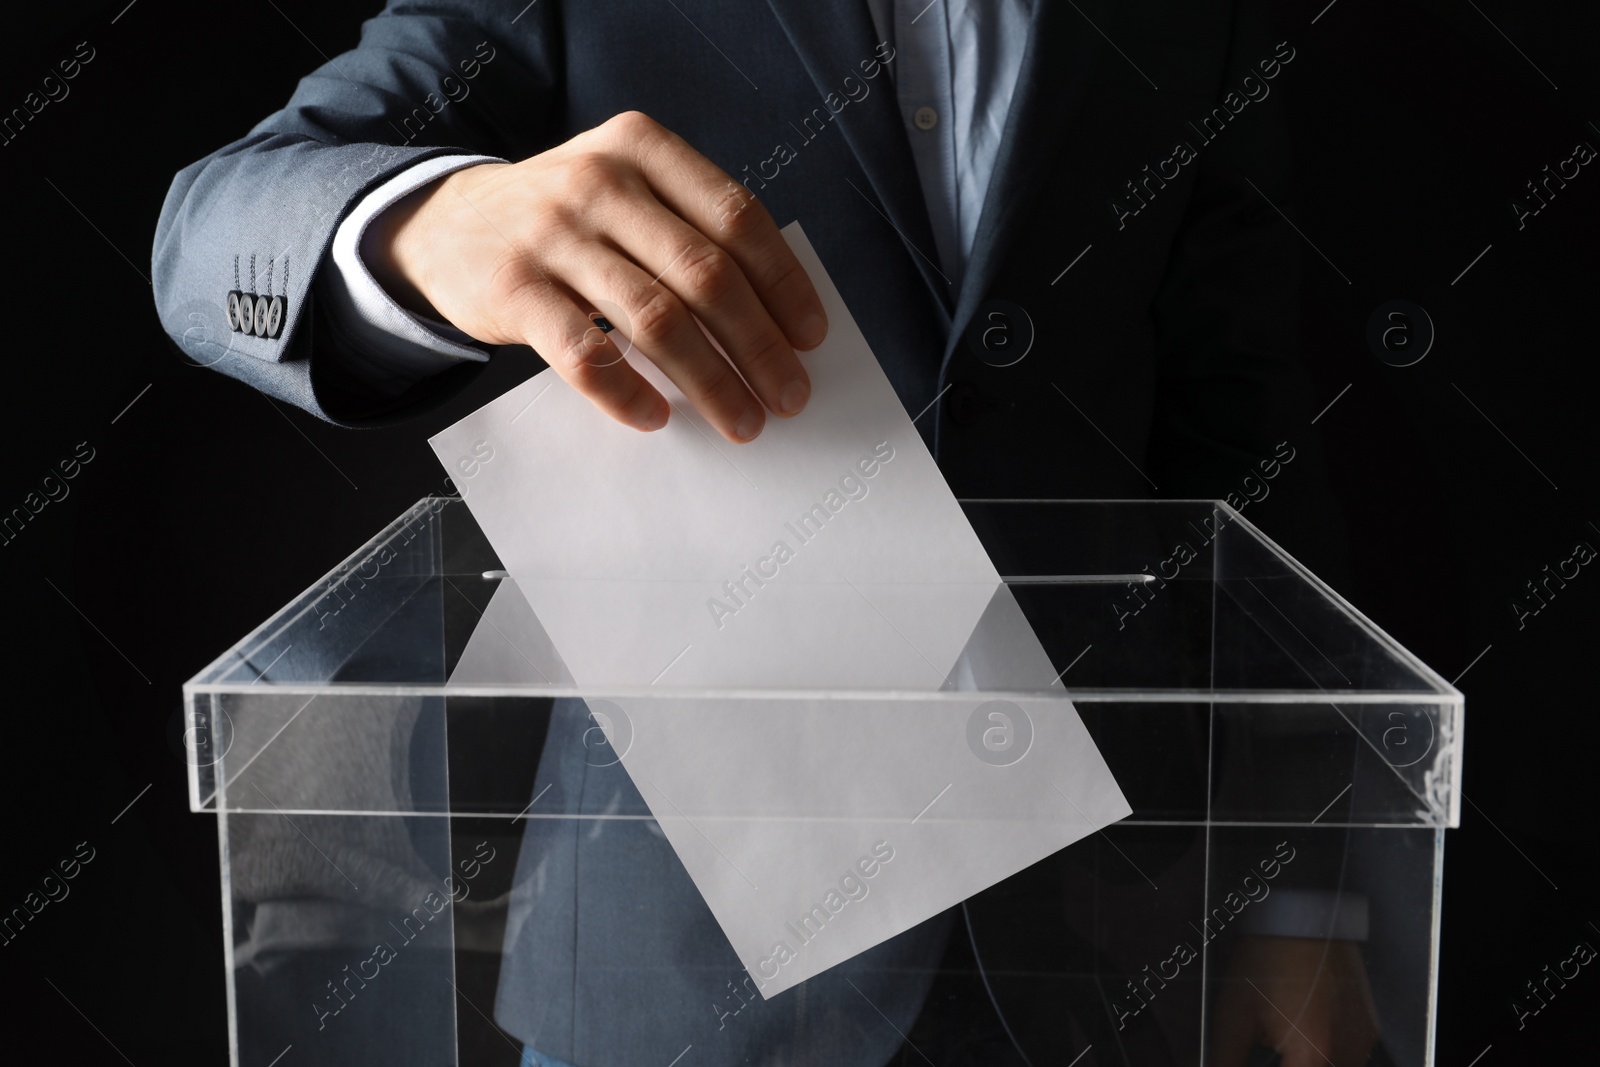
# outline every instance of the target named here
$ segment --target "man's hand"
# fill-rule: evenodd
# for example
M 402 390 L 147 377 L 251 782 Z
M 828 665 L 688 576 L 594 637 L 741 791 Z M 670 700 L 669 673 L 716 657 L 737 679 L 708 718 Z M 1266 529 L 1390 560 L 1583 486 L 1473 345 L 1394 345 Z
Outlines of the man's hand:
M 669 418 L 667 401 L 626 360 L 610 336 L 592 321 L 597 309 L 639 348 L 727 439 L 738 442 L 754 439 L 765 422 L 764 407 L 785 418 L 801 411 L 810 395 L 810 382 L 794 351 L 817 347 L 828 329 L 820 299 L 768 213 L 749 192 L 677 136 L 642 114 L 631 111 L 518 164 L 483 164 L 454 172 L 397 203 L 375 220 L 364 248 L 376 279 L 405 307 L 446 321 L 485 344 L 529 344 L 566 381 L 612 418 L 641 430 L 659 429 Z M 709 343 L 696 318 L 729 356 L 725 358 Z
M 1366 971 L 1357 943 L 1348 941 L 1248 935 L 1241 940 L 1217 998 L 1211 1067 L 1244 1067 L 1253 1044 L 1279 1051 L 1282 1067 L 1359 1067 L 1366 1064 L 1378 1039 L 1377 1022 Z

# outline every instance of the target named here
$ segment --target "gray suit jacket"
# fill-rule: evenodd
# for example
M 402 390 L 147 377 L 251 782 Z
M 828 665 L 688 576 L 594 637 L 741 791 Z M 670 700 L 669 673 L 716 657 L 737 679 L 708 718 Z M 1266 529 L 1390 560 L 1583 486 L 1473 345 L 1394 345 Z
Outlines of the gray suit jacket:
M 1225 109 L 1227 94 L 1283 52 L 1259 34 L 1254 0 L 1169 0 L 1135 9 L 1106 0 L 1040 4 L 962 289 L 954 293 L 929 259 L 933 237 L 892 85 L 860 78 L 877 47 L 867 6 L 859 0 L 703 0 L 693 5 L 507 0 L 396 0 L 364 27 L 360 45 L 304 78 L 283 110 L 174 178 L 154 239 L 153 276 L 160 319 L 185 356 L 330 420 L 353 425 L 410 414 L 461 386 L 472 368 L 448 371 L 396 401 L 367 394 L 341 364 L 343 338 L 314 300 L 313 280 L 339 223 L 367 190 L 411 164 L 443 153 L 478 152 L 519 160 L 632 108 L 651 114 L 756 192 L 780 224 L 799 218 L 909 412 L 937 404 L 917 421 L 957 496 L 1058 497 L 1222 496 L 1281 440 L 1279 413 L 1296 408 L 1294 236 L 1260 193 L 1284 204 L 1279 95 Z M 533 829 L 522 862 L 540 863 L 587 912 L 523 914 L 501 997 L 501 1018 L 546 1051 L 588 1063 L 653 1062 L 660 1020 L 699 1012 L 715 1030 L 732 956 L 666 848 L 639 823 L 607 825 L 590 841 L 572 824 Z M 846 1044 L 866 1011 L 840 979 L 848 974 L 903 1031 L 921 1000 L 916 982 L 896 982 L 869 958 L 802 995 L 835 1021 Z M 559 714 L 540 777 L 560 783 L 583 811 L 639 802 L 630 786 L 575 763 Z M 790 1025 L 771 1002 L 729 1021 L 714 1062 L 761 1062 Z M 226 317 L 229 291 L 269 294 L 285 300 L 274 337 L 242 333 Z M 1008 366 L 986 357 L 982 339 L 998 312 L 1027 357 Z M 921 967 L 944 932 L 933 928 L 876 960 Z M 1175 142 L 1189 142 L 1192 156 L 1166 178 L 1144 176 L 1175 156 Z M 877 1039 L 830 1063 L 881 1063 Z M 1137 54 L 1137 68 L 1106 41 Z M 575 968 L 581 955 L 605 966 Z

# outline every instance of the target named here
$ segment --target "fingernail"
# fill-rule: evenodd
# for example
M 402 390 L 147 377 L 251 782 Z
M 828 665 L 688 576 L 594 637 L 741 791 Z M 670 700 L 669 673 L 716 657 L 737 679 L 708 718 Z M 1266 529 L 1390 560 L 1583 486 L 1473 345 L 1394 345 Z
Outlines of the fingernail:
M 763 419 L 760 409 L 752 407 L 741 416 L 735 426 L 735 436 L 746 441 L 752 439 L 759 433 L 762 426 Z
M 805 316 L 797 326 L 797 335 L 800 342 L 803 346 L 810 348 L 820 344 L 825 339 L 828 327 L 826 319 L 822 314 L 814 312 Z
M 658 430 L 666 425 L 669 415 L 669 406 L 663 403 L 650 414 L 639 421 L 637 425 L 640 430 L 647 432 Z
M 803 379 L 797 378 L 789 383 L 781 390 L 778 400 L 779 411 L 783 414 L 790 415 L 797 413 L 804 407 L 809 397 L 810 391 L 808 382 Z

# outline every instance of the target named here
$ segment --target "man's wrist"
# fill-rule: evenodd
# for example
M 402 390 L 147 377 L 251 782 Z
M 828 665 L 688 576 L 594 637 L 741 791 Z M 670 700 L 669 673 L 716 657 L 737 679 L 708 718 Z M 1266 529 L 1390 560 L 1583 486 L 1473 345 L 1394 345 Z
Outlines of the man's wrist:
M 493 157 L 474 155 L 440 156 L 417 163 L 390 177 L 355 203 L 335 232 L 324 269 L 319 271 L 315 287 L 326 314 L 323 319 L 338 333 L 338 342 L 330 346 L 334 359 L 374 394 L 395 395 L 427 376 L 463 362 L 484 362 L 489 356 L 479 343 L 446 323 L 433 321 L 402 306 L 369 268 L 369 233 L 387 211 L 410 194 L 457 170 L 497 160 Z
M 433 305 L 428 296 L 430 265 L 434 263 L 439 229 L 436 220 L 442 216 L 440 201 L 448 208 L 452 198 L 462 196 L 460 184 L 471 172 L 510 165 L 502 160 L 485 159 L 478 162 L 449 171 L 409 192 L 378 214 L 367 227 L 360 244 L 360 255 L 373 277 L 400 306 L 417 315 L 439 322 L 449 321 Z
M 442 320 L 440 315 L 413 280 L 417 267 L 407 254 L 414 243 L 406 240 L 425 224 L 419 219 L 429 197 L 460 170 L 437 178 L 417 188 L 383 210 L 371 220 L 360 240 L 358 253 L 373 278 L 396 303 L 409 312 L 435 320 Z

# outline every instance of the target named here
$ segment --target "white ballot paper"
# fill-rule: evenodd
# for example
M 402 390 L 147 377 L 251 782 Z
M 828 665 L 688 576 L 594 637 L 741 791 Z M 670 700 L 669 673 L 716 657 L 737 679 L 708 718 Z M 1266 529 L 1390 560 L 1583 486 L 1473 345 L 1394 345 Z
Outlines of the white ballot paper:
M 771 419 L 753 443 L 727 443 L 645 357 L 630 349 L 628 359 L 673 404 L 668 426 L 648 435 L 613 422 L 548 369 L 430 439 L 513 582 L 503 581 L 450 679 L 451 684 L 572 684 L 591 693 L 590 709 L 757 987 L 767 998 L 902 932 L 1131 812 L 1055 675 L 1056 671 L 1004 585 L 797 222 L 782 231 L 822 297 L 831 329 L 822 347 L 802 355 L 813 385 L 807 410 L 792 420 Z

